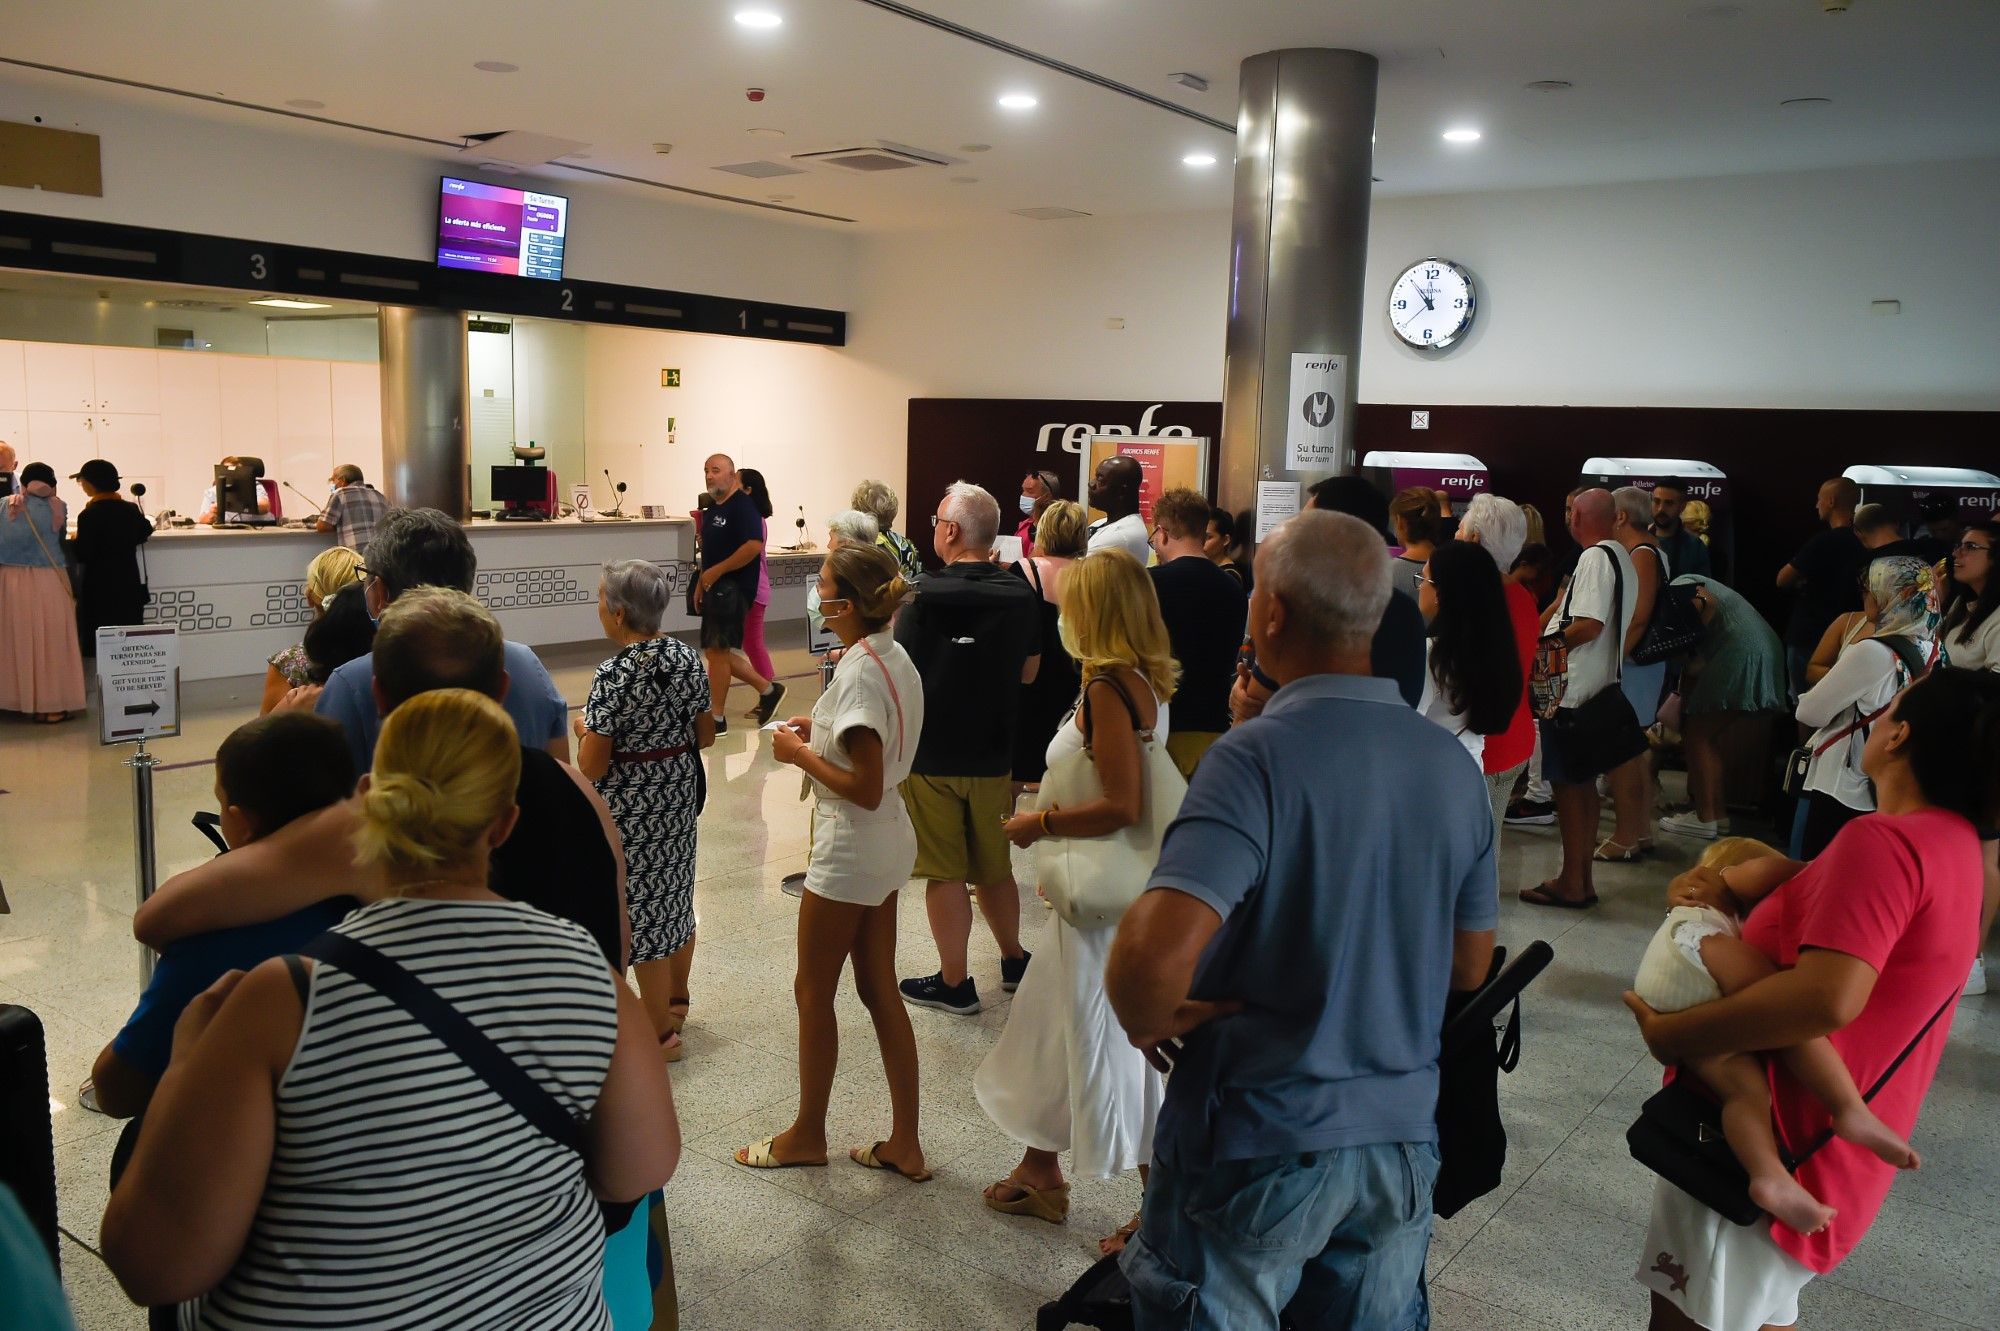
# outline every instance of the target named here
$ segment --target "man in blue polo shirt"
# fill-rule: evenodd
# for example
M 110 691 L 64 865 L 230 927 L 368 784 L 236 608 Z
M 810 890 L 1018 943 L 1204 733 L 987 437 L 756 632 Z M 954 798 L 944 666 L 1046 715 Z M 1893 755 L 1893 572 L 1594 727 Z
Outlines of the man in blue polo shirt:
M 1348 514 L 1307 511 L 1285 525 L 1259 549 L 1248 622 L 1261 667 L 1281 685 L 1258 717 L 1232 729 L 1202 759 L 1147 891 L 1123 919 L 1106 970 L 1107 993 L 1126 1032 L 1162 1068 L 1172 1063 L 1139 1230 L 1122 1259 L 1140 1328 L 1274 1326 L 1285 1307 L 1301 1327 L 1402 1328 L 1418 1314 L 1438 1157 L 1435 1141 L 1440 1039 L 1448 990 L 1476 988 L 1490 968 L 1497 915 L 1495 835 L 1483 776 L 1461 745 L 1404 703 L 1395 681 L 1371 675 L 1370 646 L 1391 593 L 1388 556 L 1379 534 Z M 1380 780 L 1392 756 L 1399 780 Z

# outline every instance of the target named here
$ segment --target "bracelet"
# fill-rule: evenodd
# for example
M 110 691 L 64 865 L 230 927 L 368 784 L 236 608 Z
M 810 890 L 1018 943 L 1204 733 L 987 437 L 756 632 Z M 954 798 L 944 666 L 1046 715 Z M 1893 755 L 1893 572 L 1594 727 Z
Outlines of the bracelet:
M 1249 672 L 1253 680 L 1273 694 L 1281 688 L 1280 684 L 1263 671 L 1260 665 L 1254 661 L 1249 664 Z
M 1038 824 L 1042 836 L 1052 836 L 1053 834 L 1049 825 L 1049 818 L 1053 810 L 1045 809 L 1040 812 Z

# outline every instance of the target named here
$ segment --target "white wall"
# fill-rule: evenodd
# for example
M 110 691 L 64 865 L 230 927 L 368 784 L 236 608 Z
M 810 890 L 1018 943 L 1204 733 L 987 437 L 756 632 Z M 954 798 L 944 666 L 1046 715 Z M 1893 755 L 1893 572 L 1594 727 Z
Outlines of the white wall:
M 1983 162 L 1377 201 L 1372 220 L 1360 386 L 1362 401 L 1451 404 L 1710 405 L 1757 407 L 2000 409 L 2000 266 L 1990 262 L 2000 201 L 2000 162 Z M 916 395 L 1215 399 L 1221 395 L 1230 221 L 1218 212 L 1129 222 L 1101 220 L 1037 223 L 1014 219 L 995 229 L 869 239 L 849 331 L 856 356 L 907 378 Z M 1393 344 L 1382 309 L 1391 280 L 1405 264 L 1433 253 L 1464 261 L 1479 279 L 1482 308 L 1476 331 L 1462 348 L 1435 360 Z M 1870 315 L 1873 299 L 1902 300 L 1900 316 Z
M 105 195 L 102 199 L 0 188 L 0 208 L 424 260 L 434 259 L 438 177 L 443 174 L 479 175 L 448 149 L 375 140 L 249 112 L 219 112 L 218 118 L 193 117 L 164 97 L 114 98 L 66 84 L 31 83 L 0 76 L 0 120 L 26 121 L 40 113 L 51 125 L 100 135 Z M 846 309 L 854 241 L 842 224 L 786 222 L 760 210 L 734 205 L 702 205 L 664 191 L 614 189 L 551 176 L 546 188 L 572 198 L 565 267 L 574 278 Z
M 601 470 L 630 485 L 626 511 L 641 503 L 664 504 L 675 514 L 694 508 L 706 456 L 720 451 L 765 473 L 776 507 L 772 544 L 790 544 L 798 507 L 803 506 L 814 541 L 825 544 L 825 518 L 847 506 L 853 486 L 872 476 L 900 487 L 904 473 L 908 384 L 842 349 L 596 326 L 587 329 L 587 462 L 596 506 L 609 508 Z M 664 390 L 659 379 L 662 368 L 682 369 L 683 387 Z M 674 444 L 667 443 L 668 417 L 675 418 Z

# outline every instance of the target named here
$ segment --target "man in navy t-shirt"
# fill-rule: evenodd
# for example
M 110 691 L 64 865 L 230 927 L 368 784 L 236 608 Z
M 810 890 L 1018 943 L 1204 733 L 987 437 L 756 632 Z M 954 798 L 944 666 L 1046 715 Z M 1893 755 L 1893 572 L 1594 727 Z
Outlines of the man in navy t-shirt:
M 319 902 L 274 921 L 204 933 L 167 947 L 128 1022 L 97 1058 L 91 1078 L 99 1111 L 123 1119 L 142 1113 L 170 1060 L 174 1027 L 186 1006 L 230 970 L 249 970 L 272 957 L 294 951 L 339 921 L 355 904 L 348 898 Z M 297 818 L 348 798 L 356 782 L 355 772 L 338 723 L 294 709 L 276 712 L 243 725 L 226 738 L 217 752 L 215 794 L 222 807 L 221 832 L 232 849 L 268 835 Z
M 746 620 L 758 590 L 760 565 L 765 547 L 763 517 L 754 500 L 742 488 L 732 458 L 719 454 L 707 458 L 703 474 L 710 503 L 700 511 L 699 553 L 701 569 L 694 602 L 702 618 L 701 643 L 709 675 L 711 706 L 718 734 L 727 733 L 726 696 L 732 676 L 731 654 L 743 649 Z M 784 684 L 762 678 L 751 670 L 744 676 L 759 693 L 758 722 L 767 723 L 786 693 Z

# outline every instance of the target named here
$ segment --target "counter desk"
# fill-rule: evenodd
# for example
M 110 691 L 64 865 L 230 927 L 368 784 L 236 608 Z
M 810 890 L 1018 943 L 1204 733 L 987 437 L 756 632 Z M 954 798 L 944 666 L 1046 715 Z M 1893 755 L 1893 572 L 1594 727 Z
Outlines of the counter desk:
M 143 549 L 152 597 L 144 619 L 179 627 L 183 679 L 192 680 L 261 674 L 269 657 L 300 640 L 312 614 L 303 595 L 306 569 L 312 558 L 332 544 L 332 536 L 299 527 L 171 528 L 157 532 Z M 570 519 L 549 522 L 473 521 L 465 524 L 477 559 L 475 594 L 493 610 L 508 638 L 539 648 L 602 641 L 595 603 L 602 562 L 622 558 L 645 558 L 668 572 L 675 591 L 664 626 L 668 631 L 695 630 L 699 621 L 687 614 L 685 591 L 695 575 L 692 522 L 680 518 L 586 523 Z M 823 552 L 770 554 L 773 595 L 766 621 L 803 618 L 806 587 L 816 578 Z

